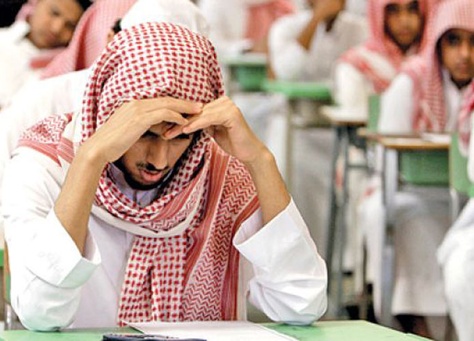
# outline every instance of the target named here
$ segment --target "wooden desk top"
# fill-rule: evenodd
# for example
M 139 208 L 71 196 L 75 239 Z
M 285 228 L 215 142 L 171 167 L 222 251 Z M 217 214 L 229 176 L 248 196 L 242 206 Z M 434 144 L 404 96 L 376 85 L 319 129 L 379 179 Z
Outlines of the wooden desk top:
M 450 145 L 449 143 L 445 142 L 441 142 L 429 141 L 425 139 L 418 137 L 394 137 L 380 136 L 377 141 L 385 147 L 385 148 L 398 150 L 398 151 L 421 150 L 448 150 Z
M 334 126 L 340 126 L 361 127 L 366 125 L 367 119 L 364 114 L 357 110 L 352 110 L 342 109 L 338 107 L 334 106 L 323 106 L 320 111 L 322 116 L 329 120 L 330 123 Z

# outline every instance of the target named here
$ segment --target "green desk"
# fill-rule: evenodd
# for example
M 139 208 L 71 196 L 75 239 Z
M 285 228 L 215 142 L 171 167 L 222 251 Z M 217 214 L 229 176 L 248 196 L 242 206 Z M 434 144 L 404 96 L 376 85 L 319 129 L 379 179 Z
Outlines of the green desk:
M 266 326 L 302 341 L 398 341 L 405 341 L 426 340 L 428 339 L 421 338 L 406 334 L 374 324 L 364 321 L 326 321 L 319 322 L 312 326 L 301 327 L 275 324 L 266 324 Z M 96 330 L 74 330 L 62 332 L 44 333 L 25 331 L 2 331 L 0 334 L 1 339 L 5 341 L 100 341 L 104 333 L 118 330 L 94 329 Z M 123 332 L 132 332 L 126 328 L 118 331 Z
M 330 104 L 332 100 L 330 89 L 328 85 L 324 83 L 312 82 L 294 82 L 274 80 L 267 80 L 263 83 L 262 87 L 265 92 L 270 93 L 283 94 L 288 100 L 290 109 L 287 115 L 286 147 L 285 164 L 285 178 L 288 189 L 291 190 L 293 159 L 292 161 L 293 143 L 293 131 L 295 127 L 306 128 L 315 125 L 311 122 L 295 125 L 295 116 L 297 112 L 297 102 L 303 100 L 312 100 L 316 105 Z

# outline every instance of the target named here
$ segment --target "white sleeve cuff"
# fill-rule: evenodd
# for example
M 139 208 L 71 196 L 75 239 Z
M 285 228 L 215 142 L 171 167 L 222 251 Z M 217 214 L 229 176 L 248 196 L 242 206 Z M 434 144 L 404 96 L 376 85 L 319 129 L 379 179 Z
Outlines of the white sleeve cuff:
M 85 257 L 82 257 L 77 247 L 72 239 L 60 222 L 53 209 L 45 219 L 45 224 L 40 227 L 32 240 L 30 258 L 27 263 L 28 269 L 38 277 L 50 284 L 60 287 L 67 288 L 72 288 L 81 286 L 89 279 L 101 262 L 101 258 L 96 244 L 92 237 L 88 234 L 85 247 Z
M 261 270 L 270 272 L 272 268 L 281 264 L 281 257 L 285 257 L 291 254 L 293 248 L 300 243 L 304 239 L 311 241 L 308 230 L 293 200 L 292 199 L 286 209 L 281 212 L 267 224 L 261 228 L 261 218 L 254 215 L 244 222 L 234 238 L 234 245 L 244 257 L 250 261 L 255 266 Z M 314 246 L 314 255 L 318 254 L 316 248 L 312 242 L 307 244 Z M 260 224 L 256 224 L 258 218 L 260 220 Z

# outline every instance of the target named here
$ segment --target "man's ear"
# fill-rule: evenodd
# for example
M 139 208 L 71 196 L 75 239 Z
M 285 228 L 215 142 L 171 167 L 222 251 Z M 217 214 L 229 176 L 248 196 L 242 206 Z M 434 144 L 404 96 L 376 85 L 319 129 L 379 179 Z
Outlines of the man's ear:
M 107 34 L 107 44 L 111 42 L 115 34 L 113 30 L 111 29 L 110 29 Z

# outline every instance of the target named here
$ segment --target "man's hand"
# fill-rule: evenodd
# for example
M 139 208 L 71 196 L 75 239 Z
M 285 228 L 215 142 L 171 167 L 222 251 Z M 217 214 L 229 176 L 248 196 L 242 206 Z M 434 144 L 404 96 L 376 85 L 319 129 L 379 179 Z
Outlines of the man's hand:
M 313 8 L 313 15 L 322 21 L 326 21 L 334 18 L 338 13 L 344 9 L 344 0 L 316 0 Z
M 189 122 L 182 114 L 194 115 L 200 113 L 202 109 L 202 104 L 168 97 L 163 98 L 130 101 L 122 104 L 100 128 L 85 142 L 81 148 L 93 152 L 97 160 L 104 164 L 115 161 L 119 158 L 148 130 L 153 126 L 164 122 L 171 123 L 178 126 L 183 126 Z
M 259 159 L 263 152 L 267 152 L 266 146 L 258 139 L 245 120 L 240 110 L 238 109 L 230 98 L 225 96 L 203 106 L 202 113 L 188 118 L 189 122 L 182 126 L 176 126 L 165 134 L 165 138 L 172 138 L 182 133 L 189 134 L 202 129 L 209 133 L 221 147 L 225 151 L 245 163 L 251 163 Z

